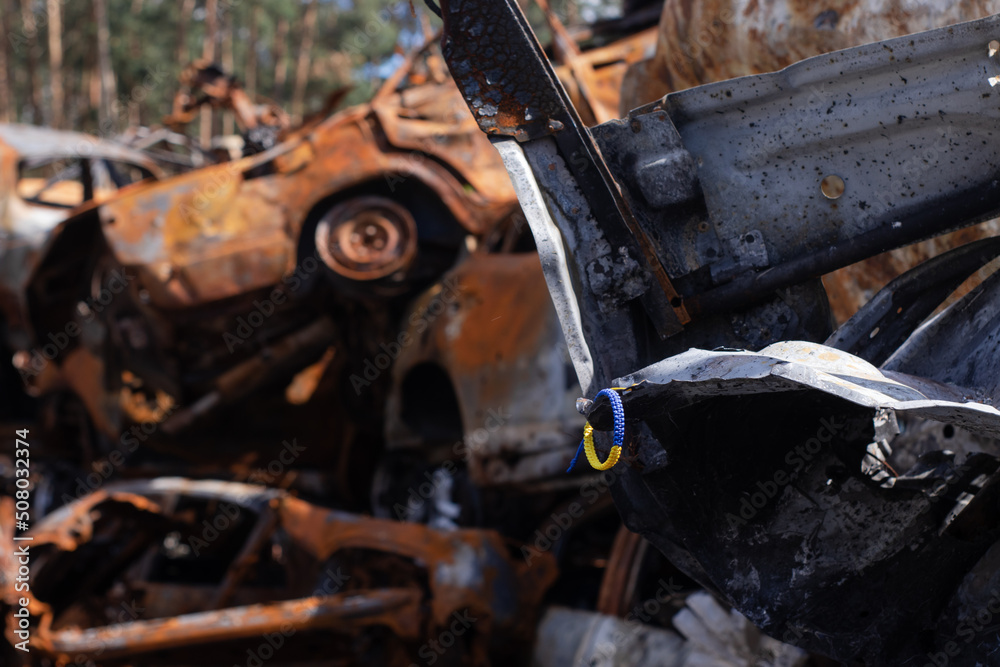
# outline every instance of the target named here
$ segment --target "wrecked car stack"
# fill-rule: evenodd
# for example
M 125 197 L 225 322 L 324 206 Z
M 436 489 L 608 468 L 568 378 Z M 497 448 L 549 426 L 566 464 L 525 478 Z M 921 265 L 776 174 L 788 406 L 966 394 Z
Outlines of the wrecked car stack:
M 998 549 L 1000 273 L 969 283 L 1000 257 L 1000 241 L 991 237 L 951 250 L 892 281 L 836 329 L 823 276 L 867 258 L 975 224 L 1000 213 L 998 176 L 1000 16 L 805 60 L 784 70 L 675 92 L 617 118 L 619 87 L 649 66 L 656 29 L 594 49 L 582 49 L 545 2 L 538 2 L 553 37 L 550 62 L 516 1 L 441 0 L 442 46 L 416 49 L 369 103 L 293 127 L 277 109 L 253 106 L 236 81 L 208 62 L 189 69 L 170 123 L 188 123 L 202 103 L 237 110 L 244 137 L 242 157 L 165 179 L 135 183 L 105 199 L 83 180 L 87 205 L 53 219 L 26 251 L 4 244 L 6 282 L 3 343 L 39 412 L 47 468 L 32 481 L 45 516 L 31 529 L 31 591 L 5 597 L 7 638 L 14 643 L 18 607 L 30 609 L 33 651 L 25 664 L 219 664 L 238 655 L 241 663 L 632 665 L 820 665 L 823 655 L 849 664 L 990 663 L 1000 652 L 995 635 L 966 625 L 998 601 Z M 595 447 L 586 436 L 574 474 L 564 474 L 585 422 L 598 432 Z M 0 529 L 0 564 L 9 572 L 9 535 Z M 267 448 L 288 433 L 280 454 L 265 465 Z
M 996 570 L 995 456 L 972 451 L 963 462 L 951 451 L 910 451 L 917 464 L 898 473 L 887 459 L 899 431 L 929 419 L 985 448 L 998 436 L 996 275 L 921 327 L 946 297 L 1000 252 L 994 239 L 956 250 L 899 278 L 832 335 L 821 275 L 887 250 L 985 220 L 1000 213 L 993 70 L 1000 18 L 994 17 L 807 60 L 775 74 L 749 77 L 682 91 L 588 131 L 580 121 L 515 2 L 480 4 L 444 1 L 444 53 L 471 109 L 504 158 L 540 250 L 547 280 L 585 394 L 616 386 L 631 430 L 613 493 L 627 525 L 651 541 L 688 575 L 724 597 L 766 631 L 833 658 L 870 664 L 899 664 L 955 645 L 957 621 L 983 607 Z M 577 406 L 597 429 L 612 428 L 612 404 L 604 397 Z M 1000 648 L 981 634 L 962 664 L 972 664 Z M 760 354 L 686 351 L 690 348 L 762 350 Z M 916 174 L 902 166 L 915 153 L 927 167 Z

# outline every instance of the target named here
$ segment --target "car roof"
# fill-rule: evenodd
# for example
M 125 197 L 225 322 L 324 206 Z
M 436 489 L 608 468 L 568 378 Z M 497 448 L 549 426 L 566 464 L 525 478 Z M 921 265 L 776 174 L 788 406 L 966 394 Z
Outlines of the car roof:
M 130 162 L 146 168 L 160 178 L 163 173 L 150 157 L 141 152 L 113 142 L 82 133 L 58 130 L 50 128 L 21 124 L 0 124 L 0 146 L 5 146 L 18 154 L 21 159 L 57 159 L 81 157 L 89 157 Z

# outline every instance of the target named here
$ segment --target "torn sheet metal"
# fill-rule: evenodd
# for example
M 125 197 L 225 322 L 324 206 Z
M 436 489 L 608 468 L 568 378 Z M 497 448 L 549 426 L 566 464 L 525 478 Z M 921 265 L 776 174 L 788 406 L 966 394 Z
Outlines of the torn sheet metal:
M 994 445 L 1000 433 L 1000 412 L 993 406 L 992 385 L 965 388 L 876 367 L 839 350 L 807 342 L 782 342 L 758 352 L 692 350 L 620 379 L 626 415 L 637 435 L 647 426 L 663 448 L 664 462 L 654 469 L 627 464 L 618 471 L 624 487 L 614 490 L 627 525 L 640 532 L 692 577 L 720 594 L 770 635 L 842 661 L 862 660 L 876 664 L 901 664 L 941 649 L 956 638 L 950 617 L 974 612 L 975 597 L 958 587 L 963 578 L 985 576 L 990 570 L 990 548 L 1000 537 L 994 513 L 999 469 Z M 911 433 L 926 420 L 946 425 L 937 449 Z M 610 426 L 610 410 L 604 399 L 580 404 L 593 423 Z M 969 650 L 953 664 L 974 665 L 978 650 Z M 959 302 L 943 315 L 967 313 Z M 995 645 L 984 639 L 978 647 L 994 651 Z
M 966 390 L 894 371 L 882 371 L 861 359 L 827 346 L 799 341 L 787 341 L 774 344 L 759 352 L 691 350 L 614 381 L 616 386 L 626 387 L 622 399 L 629 419 L 646 420 L 712 397 L 768 394 L 812 389 L 873 410 L 886 410 L 955 424 L 989 437 L 1000 437 L 1000 411 L 986 402 L 971 389 Z M 602 398 L 587 411 L 588 417 L 605 422 L 610 412 L 608 399 Z
M 1000 357 L 996 354 L 1000 343 L 1000 273 L 993 273 L 990 277 L 941 313 L 928 321 L 902 344 L 885 363 L 883 368 L 894 371 L 902 371 L 945 383 L 973 388 L 994 404 L 1000 404 Z
M 825 344 L 852 353 L 876 365 L 881 365 L 912 335 L 919 325 L 929 317 L 971 276 L 979 277 L 1000 253 L 1000 236 L 965 244 L 919 265 L 892 281 L 870 299 L 845 325 L 840 327 Z M 975 355 L 977 359 L 983 359 L 982 355 Z M 967 383 L 957 381 L 961 386 Z M 966 351 L 962 344 L 959 349 Z

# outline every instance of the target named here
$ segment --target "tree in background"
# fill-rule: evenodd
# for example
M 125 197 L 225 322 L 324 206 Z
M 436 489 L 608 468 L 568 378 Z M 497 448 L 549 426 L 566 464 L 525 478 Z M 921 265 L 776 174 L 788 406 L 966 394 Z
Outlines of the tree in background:
M 55 125 L 112 137 L 134 125 L 156 125 L 170 110 L 179 72 L 197 56 L 214 60 L 232 72 L 257 99 L 271 101 L 298 116 L 320 109 L 331 91 L 350 85 L 349 104 L 365 101 L 402 60 L 403 53 L 423 40 L 423 29 L 408 0 L 73 0 L 0 0 L 0 26 L 8 37 L 0 54 L 0 121 Z M 561 18 L 571 23 L 602 15 L 610 0 L 551 0 Z M 214 113 L 188 132 L 205 138 L 233 126 Z M 413 0 L 416 12 L 426 12 L 421 0 Z
M 0 122 L 6 123 L 12 121 L 13 105 L 13 97 L 12 72 L 10 64 L 10 44 L 5 38 L 0 46 Z M 14 5 L 13 0 L 0 0 L 0 35 L 8 35 L 10 30 L 9 25 L 14 15 Z
M 115 78 L 111 60 L 110 43 L 110 30 L 108 20 L 107 0 L 94 0 L 95 21 L 97 33 L 97 67 L 96 78 L 98 82 L 98 113 L 99 127 L 110 127 L 112 123 L 112 102 L 115 91 Z M 90 76 L 95 78 L 95 74 L 91 72 Z
M 301 31 L 298 36 L 299 50 L 296 67 L 296 76 L 291 108 L 293 116 L 300 118 L 303 116 L 306 90 L 308 83 L 312 58 L 312 52 L 315 36 L 318 8 L 318 0 L 309 0 L 301 24 Z M 335 15 L 332 20 L 336 23 Z

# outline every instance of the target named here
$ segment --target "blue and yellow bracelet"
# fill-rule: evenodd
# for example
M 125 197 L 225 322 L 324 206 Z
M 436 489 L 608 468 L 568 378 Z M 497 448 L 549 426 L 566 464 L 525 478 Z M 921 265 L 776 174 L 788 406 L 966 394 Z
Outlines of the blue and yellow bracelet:
M 607 397 L 611 404 L 614 417 L 613 444 L 608 458 L 605 462 L 600 461 L 595 450 L 592 425 L 588 422 L 584 428 L 584 436 L 577 451 L 566 473 L 572 472 L 576 465 L 581 453 L 585 453 L 588 461 L 593 468 L 599 471 L 605 471 L 615 467 L 621 456 L 625 427 L 624 410 L 621 398 L 614 389 L 605 389 L 598 393 L 596 399 L 603 395 Z

